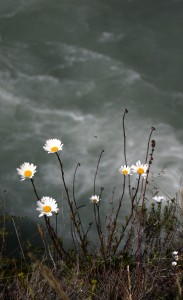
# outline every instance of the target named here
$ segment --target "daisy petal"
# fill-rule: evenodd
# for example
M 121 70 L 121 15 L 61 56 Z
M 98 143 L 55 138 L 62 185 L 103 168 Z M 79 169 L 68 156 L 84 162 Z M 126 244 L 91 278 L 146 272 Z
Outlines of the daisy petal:
M 95 195 L 92 195 L 90 198 L 91 203 L 92 203 L 96 204 L 100 201 L 99 196 Z
M 19 176 L 20 174 L 21 178 L 21 182 L 22 181 L 28 178 L 31 179 L 34 175 L 36 171 L 37 166 L 35 166 L 35 165 L 31 163 L 31 164 L 27 162 L 24 162 L 21 166 L 20 164 L 20 168 L 17 168 L 17 172 Z
M 40 213 L 39 217 L 41 217 L 45 215 L 49 217 L 50 215 L 51 217 L 53 212 L 58 213 L 59 209 L 57 206 L 56 200 L 50 197 L 42 197 L 42 199 L 38 201 L 37 202 L 37 206 L 36 211 L 37 209 Z
M 43 147 L 43 149 L 49 153 L 55 153 L 59 151 L 63 150 L 63 146 L 62 142 L 58 139 L 49 139 L 49 141 L 48 139 Z

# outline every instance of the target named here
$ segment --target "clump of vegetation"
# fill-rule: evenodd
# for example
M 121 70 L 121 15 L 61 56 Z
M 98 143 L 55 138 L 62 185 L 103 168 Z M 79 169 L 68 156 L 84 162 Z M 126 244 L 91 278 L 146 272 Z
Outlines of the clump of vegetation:
M 16 169 L 22 180 L 30 180 L 37 200 L 37 209 L 39 217 L 43 217 L 49 238 L 48 240 L 42 225 L 38 224 L 38 231 L 43 244 L 43 249 L 30 249 L 25 253 L 17 231 L 15 229 L 22 257 L 21 261 L 8 259 L 4 252 L 5 236 L 5 214 L 1 218 L 0 240 L 2 245 L 1 256 L 0 280 L 1 290 L 0 295 L 1 299 L 89 299 L 122 299 L 126 300 L 155 299 L 182 299 L 182 287 L 183 281 L 182 264 L 182 213 L 179 203 L 179 196 L 169 199 L 159 194 L 159 190 L 148 188 L 156 143 L 152 137 L 155 127 L 151 128 L 147 144 L 147 149 L 143 164 L 139 160 L 130 167 L 127 160 L 125 118 L 128 111 L 125 109 L 122 119 L 123 133 L 124 164 L 119 168 L 119 174 L 122 178 L 122 189 L 120 198 L 114 201 L 115 195 L 115 189 L 110 203 L 111 210 L 104 216 L 101 207 L 103 195 L 103 186 L 100 191 L 97 195 L 97 175 L 104 150 L 101 150 L 94 175 L 93 186 L 90 201 L 93 206 L 93 223 L 89 223 L 88 227 L 83 223 L 80 211 L 82 207 L 78 205 L 75 196 L 75 181 L 80 164 L 78 163 L 74 172 L 72 190 L 68 185 L 65 178 L 63 162 L 59 154 L 63 147 L 62 142 L 58 139 L 49 139 L 43 147 L 45 151 L 56 156 L 60 167 L 62 183 L 65 193 L 63 201 L 67 203 L 70 213 L 72 247 L 67 248 L 58 233 L 58 228 L 59 203 L 50 196 L 39 197 L 37 190 L 34 175 L 38 168 L 34 164 L 26 162 Z M 95 244 L 89 239 L 89 232 L 95 228 L 97 237 Z M 128 202 L 129 211 L 125 217 L 121 212 Z M 132 175 L 136 178 L 135 182 L 132 186 Z M 50 221 L 55 218 L 54 222 Z

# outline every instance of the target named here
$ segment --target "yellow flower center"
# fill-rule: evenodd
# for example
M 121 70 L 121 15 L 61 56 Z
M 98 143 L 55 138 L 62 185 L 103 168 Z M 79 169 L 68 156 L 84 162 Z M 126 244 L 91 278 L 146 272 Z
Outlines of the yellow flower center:
M 46 205 L 43 207 L 43 211 L 47 213 L 49 213 L 51 211 L 51 207 L 48 205 Z
M 93 203 L 97 203 L 98 201 L 95 197 L 92 201 Z
M 127 169 L 123 169 L 125 170 L 122 170 L 122 174 L 125 175 L 127 175 L 129 173 Z
M 140 167 L 139 169 L 138 167 L 137 173 L 139 174 L 143 174 L 144 173 L 144 169 Z
M 51 152 L 57 152 L 58 151 L 58 147 L 54 146 L 56 147 L 52 147 L 51 150 L 50 148 Z
M 25 171 L 24 172 L 24 177 L 30 177 L 32 175 L 32 171 L 28 170 L 27 170 Z

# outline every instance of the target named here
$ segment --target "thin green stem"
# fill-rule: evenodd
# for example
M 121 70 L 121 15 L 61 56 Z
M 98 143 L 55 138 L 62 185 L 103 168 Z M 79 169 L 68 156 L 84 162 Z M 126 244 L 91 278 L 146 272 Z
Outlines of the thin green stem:
M 150 143 L 151 137 L 154 130 L 155 132 L 155 128 L 153 127 L 151 127 L 151 131 L 148 139 L 147 151 L 146 154 L 145 163 L 147 163 L 148 156 Z
M 96 225 L 99 238 L 101 246 L 101 252 L 103 256 L 105 262 L 105 266 L 107 262 L 106 259 L 105 251 L 104 247 L 103 234 L 102 234 L 100 221 L 99 214 L 99 205 L 94 203 L 94 211 L 95 221 Z M 97 206 L 97 210 L 96 208 Z
M 73 199 L 75 207 L 76 212 L 78 217 L 79 223 L 80 224 L 83 235 L 85 235 L 83 227 L 80 216 L 78 207 L 77 206 L 75 196 L 75 179 L 77 170 L 80 165 L 80 163 L 78 162 L 74 173 L 73 182 Z
M 26 259 L 24 253 L 20 240 L 16 226 L 14 219 L 14 217 L 11 218 L 12 220 L 15 231 L 18 241 L 19 245 L 21 250 L 22 256 L 26 264 Z
M 5 238 L 6 222 L 6 210 L 5 206 L 6 198 L 5 196 L 6 190 L 4 190 L 3 199 L 3 221 L 2 236 L 2 244 L 1 251 L 1 255 L 2 257 L 5 247 Z
M 57 152 L 55 153 L 58 159 L 60 166 L 62 178 L 63 183 L 67 198 L 67 201 L 69 205 L 71 213 L 71 219 L 73 222 L 76 228 L 79 238 L 81 242 L 82 247 L 84 255 L 86 256 L 87 250 L 87 244 L 85 240 L 85 235 L 83 235 L 80 229 L 80 224 L 78 224 L 78 222 L 76 218 L 76 213 L 74 211 L 73 206 L 73 202 L 71 201 L 67 185 L 66 185 L 64 172 L 63 165 L 63 164 L 58 153 Z
M 118 218 L 122 203 L 124 195 L 125 189 L 126 176 L 124 176 L 123 181 L 123 189 L 121 197 L 119 202 L 118 209 L 117 208 L 116 214 L 114 218 L 113 223 L 112 232 L 110 233 L 108 245 L 108 250 L 110 253 L 111 249 L 111 248 L 113 240 L 114 234 L 116 230 Z
M 32 179 L 30 179 L 33 187 L 34 192 L 37 198 L 38 201 L 40 199 L 37 192 L 34 182 L 34 179 L 30 178 Z
M 123 131 L 124 148 L 123 146 L 124 153 L 124 158 L 126 166 L 127 166 L 127 162 L 126 151 L 126 138 L 125 123 L 125 117 L 128 112 L 127 108 L 126 110 L 125 108 L 122 121 Z
M 104 150 L 101 150 L 97 165 L 95 174 L 94 179 L 94 194 L 95 196 L 95 192 L 96 188 L 95 189 L 96 182 L 96 178 L 98 171 L 99 166 L 102 155 L 104 152 Z
M 64 186 L 65 191 L 67 196 L 67 200 L 71 208 L 72 205 L 70 204 L 72 203 L 70 199 L 69 192 L 65 181 L 65 177 L 64 173 L 63 164 L 58 153 L 57 152 L 55 153 L 58 159 L 60 165 L 61 171 L 62 179 Z
M 130 215 L 126 221 L 126 223 L 124 227 L 123 225 L 123 229 L 121 234 L 114 248 L 114 254 L 116 254 L 116 252 L 124 236 L 126 230 L 129 224 L 131 219 L 132 219 L 134 212 L 134 202 L 139 189 L 140 179 L 141 175 L 140 174 L 138 179 L 137 186 L 135 193 L 132 198 L 131 206 L 131 210 Z

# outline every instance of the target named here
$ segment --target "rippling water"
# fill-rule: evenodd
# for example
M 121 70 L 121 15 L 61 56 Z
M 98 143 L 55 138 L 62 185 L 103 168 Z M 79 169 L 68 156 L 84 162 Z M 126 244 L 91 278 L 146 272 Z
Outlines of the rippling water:
M 36 183 L 40 196 L 49 195 L 60 201 L 63 197 L 59 167 L 55 157 L 44 152 L 42 146 L 48 138 L 60 138 L 64 144 L 63 158 L 67 183 L 72 187 L 73 174 L 78 160 L 81 164 L 76 181 L 76 197 L 80 204 L 88 203 L 93 190 L 93 180 L 100 149 L 105 149 L 97 179 L 97 193 L 100 187 L 104 186 L 103 209 L 111 196 L 113 187 L 116 186 L 116 196 L 121 190 L 121 178 L 117 170 L 123 162 L 122 114 L 125 107 L 129 110 L 126 120 L 128 161 L 130 165 L 140 159 L 143 162 L 151 126 L 157 127 L 154 136 L 157 144 L 154 162 L 152 170 L 155 178 L 150 187 L 161 186 L 161 193 L 173 198 L 179 189 L 183 165 L 183 88 L 182 81 L 183 61 L 182 57 L 183 49 L 183 1 L 163 0 L 104 0 L 83 1 L 53 0 L 1 0 L 0 5 L 0 103 L 1 117 L 0 121 L 1 143 L 1 178 L 0 182 L 1 190 L 7 189 L 6 206 L 9 213 L 24 214 L 38 220 L 35 208 L 35 198 L 29 181 L 20 183 L 16 170 L 22 162 L 27 161 L 37 164 Z M 87 221 L 91 208 L 87 206 L 85 217 Z M 158 175 L 163 169 L 165 174 L 160 177 Z

